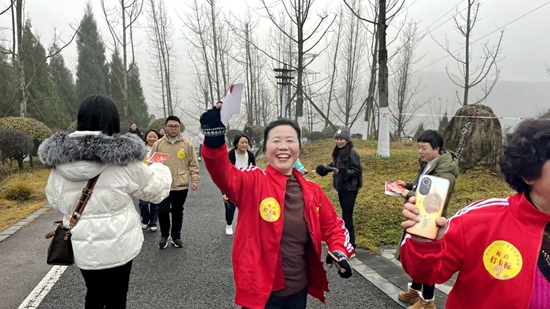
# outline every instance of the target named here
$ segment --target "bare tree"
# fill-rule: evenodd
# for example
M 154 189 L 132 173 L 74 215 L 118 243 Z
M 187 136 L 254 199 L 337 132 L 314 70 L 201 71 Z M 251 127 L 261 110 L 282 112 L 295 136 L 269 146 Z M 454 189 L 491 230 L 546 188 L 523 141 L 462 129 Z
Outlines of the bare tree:
M 358 14 L 348 2 L 344 0 L 344 2 L 353 13 L 360 19 L 366 22 L 376 25 L 377 30 L 378 52 L 378 86 L 379 108 L 379 125 L 378 144 L 377 155 L 384 157 L 390 157 L 389 144 L 389 134 L 390 128 L 389 124 L 390 120 L 389 112 L 388 89 L 388 54 L 386 40 L 386 36 L 387 22 L 393 18 L 402 8 L 404 4 L 404 0 L 389 1 L 383 0 L 378 0 L 378 15 L 375 21 L 365 18 Z
M 305 68 L 315 59 L 318 54 L 310 59 L 305 61 L 305 55 L 311 53 L 331 27 L 336 18 L 336 15 L 331 19 L 329 13 L 318 13 L 318 18 L 313 24 L 311 28 L 306 27 L 306 22 L 312 22 L 311 18 L 313 11 L 313 6 L 316 0 L 303 0 L 287 1 L 278 1 L 272 4 L 267 4 L 265 0 L 261 0 L 268 17 L 271 21 L 284 35 L 296 45 L 297 53 L 297 64 L 293 67 L 297 70 L 296 93 L 296 111 L 295 118 L 303 116 L 303 102 L 304 98 L 303 87 L 303 76 Z M 274 7 L 278 6 L 277 3 L 281 5 L 287 17 L 296 29 L 295 35 L 290 32 L 282 26 L 282 22 L 275 15 L 272 10 Z
M 395 133 L 396 137 L 403 137 L 409 135 L 405 129 L 412 119 L 412 114 L 428 102 L 420 103 L 413 101 L 414 95 L 421 91 L 420 86 L 422 80 L 413 81 L 413 67 L 421 57 L 416 57 L 415 52 L 422 39 L 418 32 L 417 23 L 409 22 L 401 34 L 401 47 L 395 63 L 396 68 L 393 80 L 393 91 L 392 102 L 390 109 L 392 116 L 392 123 L 395 128 Z
M 481 45 L 483 52 L 482 63 L 474 67 L 472 63 L 472 51 L 473 47 L 472 36 L 473 30 L 478 20 L 478 16 L 480 4 L 480 0 L 467 0 L 467 7 L 465 16 L 461 11 L 457 11 L 453 18 L 455 26 L 465 41 L 464 48 L 456 52 L 451 51 L 448 39 L 446 39 L 445 45 L 440 44 L 437 40 L 433 40 L 444 49 L 456 62 L 460 76 L 450 73 L 448 67 L 446 70 L 448 76 L 454 84 L 463 89 L 463 95 L 461 100 L 457 95 L 457 101 L 464 106 L 471 104 L 477 104 L 483 102 L 490 93 L 496 84 L 499 74 L 498 65 L 501 44 L 504 32 L 502 29 L 497 43 L 491 46 L 485 43 Z M 483 82 L 484 82 L 482 89 L 484 95 L 474 103 L 470 103 L 469 98 L 469 90 Z M 488 76 L 492 71 L 492 82 L 487 82 Z
M 129 117 L 128 98 L 128 75 L 135 62 L 133 27 L 142 11 L 144 4 L 144 0 L 119 0 L 117 5 L 110 8 L 105 7 L 105 0 L 101 0 L 101 6 L 112 40 L 113 51 L 118 50 L 118 45 L 122 48 L 123 64 L 122 81 L 118 80 L 123 97 L 122 107 L 123 107 L 122 113 L 125 118 Z M 131 61 L 128 60 L 128 53 L 131 53 Z M 116 31 L 120 25 L 121 34 Z
M 150 61 L 150 66 L 155 77 L 155 82 L 160 84 L 160 88 L 156 87 L 157 91 L 161 98 L 163 112 L 165 117 L 174 114 L 174 107 L 176 103 L 174 100 L 176 67 L 176 61 L 174 61 L 174 50 L 172 38 L 174 32 L 172 22 L 168 16 L 164 0 L 147 0 L 148 5 L 147 18 L 148 22 L 147 35 L 151 47 L 148 52 L 154 60 Z

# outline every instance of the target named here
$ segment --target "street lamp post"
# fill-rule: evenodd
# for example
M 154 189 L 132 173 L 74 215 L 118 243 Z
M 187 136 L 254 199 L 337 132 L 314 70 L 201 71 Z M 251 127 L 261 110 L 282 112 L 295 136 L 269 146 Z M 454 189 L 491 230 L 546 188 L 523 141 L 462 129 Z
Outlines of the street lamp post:
M 281 94 L 281 118 L 286 118 L 286 110 L 288 89 L 290 88 L 291 82 L 290 82 L 294 77 L 290 76 L 292 72 L 296 71 L 292 69 L 288 69 L 286 64 L 284 64 L 283 68 L 275 68 L 274 71 L 280 74 L 275 76 L 276 79 L 280 80 L 280 81 L 276 83 L 282 85 Z

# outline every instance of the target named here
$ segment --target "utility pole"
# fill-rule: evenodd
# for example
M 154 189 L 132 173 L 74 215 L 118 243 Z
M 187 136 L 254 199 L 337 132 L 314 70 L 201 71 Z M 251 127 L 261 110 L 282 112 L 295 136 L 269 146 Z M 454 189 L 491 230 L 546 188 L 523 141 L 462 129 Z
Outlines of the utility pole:
M 281 74 L 274 77 L 277 79 L 280 79 L 281 81 L 276 83 L 281 85 L 281 113 L 280 118 L 286 118 L 286 109 L 288 93 L 291 83 L 290 81 L 295 77 L 289 75 L 296 70 L 288 69 L 286 64 L 284 64 L 283 68 L 275 68 L 274 71 Z
M 389 131 L 390 119 L 388 99 L 388 72 L 387 61 L 386 30 L 387 27 L 386 22 L 386 0 L 379 0 L 378 30 L 379 50 L 379 64 L 378 81 L 379 107 L 379 117 L 378 144 L 377 155 L 383 157 L 390 157 L 390 148 Z

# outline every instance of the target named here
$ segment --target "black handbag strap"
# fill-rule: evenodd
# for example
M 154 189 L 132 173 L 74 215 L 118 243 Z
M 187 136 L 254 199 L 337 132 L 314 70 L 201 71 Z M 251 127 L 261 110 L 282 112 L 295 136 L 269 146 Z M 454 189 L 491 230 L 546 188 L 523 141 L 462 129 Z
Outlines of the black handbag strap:
M 96 183 L 100 175 L 99 173 L 98 175 L 89 180 L 88 181 L 86 187 L 83 189 L 82 194 L 74 210 L 70 220 L 70 230 L 76 225 L 80 218 L 90 198 Z

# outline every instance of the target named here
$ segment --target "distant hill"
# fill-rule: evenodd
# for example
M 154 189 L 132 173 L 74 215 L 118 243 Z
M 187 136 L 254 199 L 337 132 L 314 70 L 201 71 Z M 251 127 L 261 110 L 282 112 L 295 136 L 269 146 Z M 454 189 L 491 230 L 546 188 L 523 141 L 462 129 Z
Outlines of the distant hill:
M 484 104 L 491 107 L 497 116 L 510 117 L 534 117 L 546 111 L 550 108 L 550 82 L 546 81 L 540 82 L 524 82 L 503 80 L 499 80 Z M 460 106 L 456 105 L 456 91 L 462 99 L 462 90 L 452 83 L 445 72 L 431 72 L 417 72 L 414 78 L 422 80 L 422 84 L 425 88 L 415 96 L 415 101 L 422 102 L 430 98 L 435 97 L 434 102 L 442 102 L 440 104 L 447 105 L 441 108 L 441 112 L 449 111 L 450 117 Z M 470 92 L 469 101 L 474 102 L 484 94 L 477 88 Z M 417 112 L 420 113 L 430 113 L 439 112 L 434 106 L 430 107 L 426 106 Z M 510 126 L 514 126 L 521 120 L 501 120 L 503 127 Z

